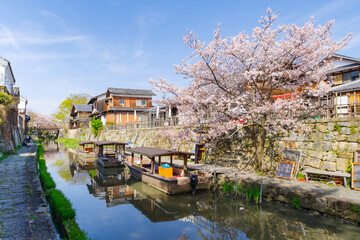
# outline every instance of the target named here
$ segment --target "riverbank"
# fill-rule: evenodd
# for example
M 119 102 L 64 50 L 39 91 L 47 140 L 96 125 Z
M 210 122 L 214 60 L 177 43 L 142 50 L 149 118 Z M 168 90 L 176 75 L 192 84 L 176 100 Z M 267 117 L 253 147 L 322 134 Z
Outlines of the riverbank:
M 31 148 L 23 147 L 17 151 L 17 154 L 9 156 L 0 162 L 0 195 L 1 213 L 0 215 L 1 229 L 0 239 L 57 239 L 50 216 L 48 212 L 46 201 L 43 195 L 39 178 L 36 172 L 35 162 L 36 150 L 36 145 L 31 142 Z
M 263 177 L 263 195 L 262 199 L 265 201 L 275 201 L 317 212 L 349 221 L 360 225 L 360 191 L 356 191 L 340 186 L 328 186 L 325 184 L 314 182 L 305 182 L 294 180 L 287 180 L 270 177 Z M 212 174 L 216 171 L 216 187 L 221 189 L 221 184 L 228 182 L 235 184 L 235 172 L 237 177 L 237 183 L 242 187 L 249 185 L 260 187 L 261 181 L 261 176 L 242 171 L 236 168 L 220 166 L 211 164 L 195 164 L 191 162 L 187 164 L 189 168 L 205 171 Z

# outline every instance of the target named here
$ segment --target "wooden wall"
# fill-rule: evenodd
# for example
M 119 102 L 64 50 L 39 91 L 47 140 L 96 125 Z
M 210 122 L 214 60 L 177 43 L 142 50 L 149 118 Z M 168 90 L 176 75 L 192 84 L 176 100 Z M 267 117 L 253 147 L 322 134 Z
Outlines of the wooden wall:
M 135 122 L 134 113 L 135 112 L 121 112 L 121 123 L 120 120 L 120 112 L 115 113 L 111 112 L 107 113 L 107 122 L 117 123 L 117 124 L 130 122 L 129 123 Z M 127 113 L 129 116 L 129 121 L 127 121 Z M 137 118 L 139 115 L 139 113 L 137 113 Z
M 152 100 L 151 98 L 147 98 L 131 97 L 120 97 L 114 96 L 113 99 L 113 106 L 116 107 L 130 107 L 151 108 L 152 106 Z M 147 100 L 147 105 L 145 106 L 137 106 L 136 104 L 136 100 Z M 120 104 L 120 99 L 125 99 L 125 104 Z

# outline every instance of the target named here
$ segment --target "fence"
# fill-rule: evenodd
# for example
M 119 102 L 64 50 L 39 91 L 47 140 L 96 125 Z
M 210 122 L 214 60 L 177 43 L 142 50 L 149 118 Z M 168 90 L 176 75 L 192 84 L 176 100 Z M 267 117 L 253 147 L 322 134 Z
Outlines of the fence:
M 170 118 L 159 118 L 153 119 L 149 121 L 140 121 L 131 123 L 113 124 L 109 124 L 105 125 L 104 129 L 107 130 L 114 130 L 129 129 L 148 128 L 164 127 L 169 126 L 176 126 L 179 124 L 178 117 L 172 117 Z

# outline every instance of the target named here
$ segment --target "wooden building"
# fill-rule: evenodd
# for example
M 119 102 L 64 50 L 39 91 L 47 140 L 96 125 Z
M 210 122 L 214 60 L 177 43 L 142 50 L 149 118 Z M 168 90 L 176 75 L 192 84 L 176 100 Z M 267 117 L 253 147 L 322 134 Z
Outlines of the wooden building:
M 101 119 L 104 125 L 109 124 L 113 124 L 132 123 L 142 121 L 142 112 L 152 107 L 152 96 L 156 95 L 150 90 L 132 89 L 112 88 L 108 88 L 105 93 L 92 98 L 89 102 L 93 107 L 91 116 L 95 116 Z
M 89 123 L 91 120 L 90 114 L 92 113 L 92 106 L 87 104 L 73 104 L 73 106 L 70 115 L 71 118 L 70 119 L 69 128 L 72 129 L 76 129 L 82 127 L 89 127 Z
M 360 69 L 360 59 L 337 54 L 334 55 L 335 63 L 334 68 L 328 72 L 328 75 L 333 77 L 334 81 L 333 85 L 330 89 L 328 95 L 321 100 L 321 106 L 323 110 L 322 115 L 324 117 L 349 117 L 360 116 L 360 79 L 359 75 Z

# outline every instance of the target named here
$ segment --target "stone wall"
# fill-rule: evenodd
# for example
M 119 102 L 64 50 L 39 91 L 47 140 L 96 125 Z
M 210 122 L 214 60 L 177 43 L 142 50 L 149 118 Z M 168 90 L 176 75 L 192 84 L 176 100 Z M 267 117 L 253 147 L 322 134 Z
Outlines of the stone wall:
M 323 119 L 311 120 L 306 123 L 313 130 L 309 133 L 291 134 L 267 138 L 265 146 L 265 158 L 264 165 L 265 169 L 274 170 L 276 166 L 276 162 L 280 159 L 284 150 L 289 149 L 301 152 L 300 169 L 306 169 L 311 168 L 329 171 L 346 171 L 347 167 L 353 160 L 353 154 L 356 150 L 360 150 L 360 118 L 340 118 L 336 119 Z M 242 168 L 251 168 L 255 163 L 255 158 L 254 154 L 256 146 L 252 141 L 255 134 L 248 128 L 244 128 L 242 132 L 235 133 L 233 137 L 219 141 L 213 146 L 211 158 L 216 161 L 228 166 L 233 165 Z
M 347 166 L 353 160 L 353 154 L 355 150 L 360 150 L 360 118 L 340 118 L 338 119 L 326 119 L 312 120 L 307 122 L 308 126 L 313 130 L 309 133 L 289 134 L 286 136 L 278 136 L 271 139 L 268 138 L 265 145 L 265 168 L 274 170 L 276 163 L 280 158 L 284 149 L 290 149 L 300 151 L 301 153 L 300 169 L 312 168 L 330 171 L 346 171 Z M 243 131 L 236 133 L 229 138 L 223 139 L 212 145 L 208 146 L 209 160 L 228 166 L 237 166 L 241 168 L 252 168 L 255 162 L 254 154 L 255 150 L 255 146 L 251 139 L 254 134 L 249 128 L 244 128 Z M 114 130 L 101 131 L 100 135 L 96 137 L 91 133 L 90 129 L 76 129 L 61 133 L 60 137 L 78 138 L 84 140 L 113 140 L 125 142 L 131 142 L 138 146 L 148 146 L 172 149 L 172 140 L 160 134 L 163 128 L 148 128 L 146 129 L 136 129 Z M 186 142 L 177 147 L 179 150 L 188 151 L 192 151 L 195 142 Z
M 114 130 L 108 130 L 100 132 L 99 137 L 92 134 L 90 129 L 75 129 L 69 130 L 65 133 L 62 129 L 59 135 L 59 138 L 65 137 L 70 138 L 75 138 L 83 140 L 92 140 L 97 141 L 108 140 L 124 142 L 131 142 L 137 146 L 143 146 L 164 148 L 171 149 L 173 148 L 171 139 L 161 134 L 161 132 L 165 128 L 146 128 L 142 129 L 136 129 Z M 194 146 L 194 142 L 186 142 L 176 147 L 177 150 L 184 151 L 192 151 Z
M 7 113 L 6 118 L 2 124 L 0 126 L 0 152 L 3 152 L 14 151 L 18 145 L 20 145 L 24 139 L 24 135 L 17 125 L 17 111 L 13 110 L 9 110 Z
M 297 207 L 344 219 L 355 223 L 360 224 L 360 203 L 358 200 L 359 193 L 355 191 L 352 193 L 345 189 L 327 186 L 317 187 L 309 183 L 294 181 L 287 181 L 271 178 L 263 178 L 263 200 L 268 201 L 276 201 L 292 206 L 295 199 L 298 205 Z M 261 178 L 255 174 L 251 176 L 238 174 L 237 182 L 243 189 L 249 186 L 258 186 L 260 190 Z M 218 176 L 217 181 L 217 188 L 221 190 L 221 184 L 228 182 L 235 184 L 235 180 L 233 176 L 223 174 Z

